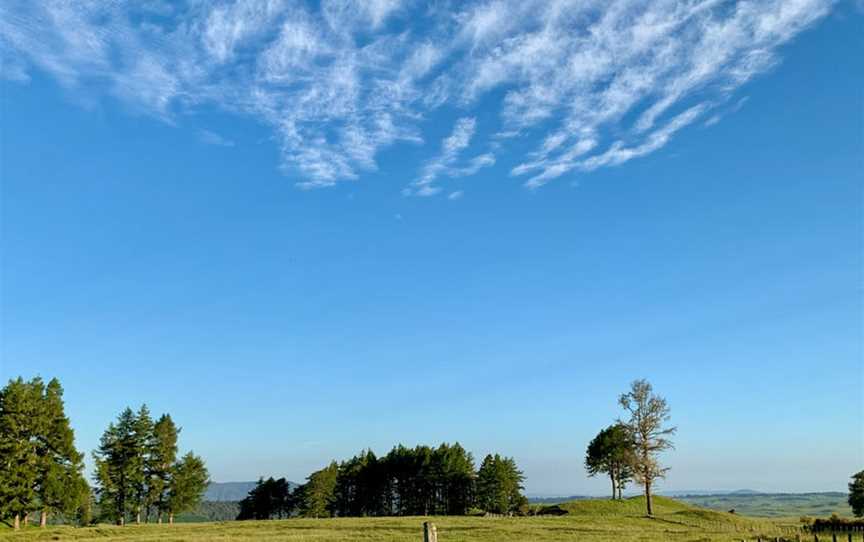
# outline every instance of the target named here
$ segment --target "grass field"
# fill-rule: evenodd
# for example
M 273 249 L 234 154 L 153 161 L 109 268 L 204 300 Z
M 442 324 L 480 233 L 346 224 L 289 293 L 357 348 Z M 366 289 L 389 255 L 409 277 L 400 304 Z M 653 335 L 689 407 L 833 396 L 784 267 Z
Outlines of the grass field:
M 433 521 L 438 528 L 440 542 L 584 541 L 590 542 L 637 541 L 726 542 L 783 536 L 791 537 L 797 527 L 794 521 L 756 519 L 702 509 L 666 498 L 656 498 L 656 518 L 644 518 L 644 502 L 642 498 L 634 498 L 621 502 L 598 500 L 576 501 L 560 505 L 570 513 L 562 516 L 521 517 L 513 518 L 445 517 L 298 519 L 289 520 L 133 526 L 123 527 L 103 526 L 83 528 L 59 527 L 42 530 L 32 527 L 17 533 L 7 530 L 0 535 L 2 541 L 57 540 L 91 541 L 112 539 L 138 542 L 151 541 L 236 541 L 271 540 L 305 542 L 345 542 L 349 541 L 416 542 L 422 539 L 422 522 Z
M 799 517 L 803 516 L 822 517 L 828 517 L 834 514 L 845 517 L 852 517 L 852 511 L 847 500 L 847 494 L 838 492 L 825 492 L 823 493 L 789 494 L 743 494 L 692 496 L 681 497 L 680 500 L 696 506 L 723 511 L 735 509 L 736 513 L 749 516 L 768 517 Z

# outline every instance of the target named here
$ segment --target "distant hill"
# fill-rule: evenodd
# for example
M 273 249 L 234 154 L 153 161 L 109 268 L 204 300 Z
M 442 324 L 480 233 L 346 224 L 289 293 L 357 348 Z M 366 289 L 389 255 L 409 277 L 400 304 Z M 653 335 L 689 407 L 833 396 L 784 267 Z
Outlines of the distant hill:
M 847 493 L 833 492 L 792 494 L 748 493 L 730 492 L 725 494 L 705 495 L 683 495 L 676 498 L 692 505 L 722 511 L 735 509 L 737 514 L 759 517 L 798 517 L 803 516 L 826 517 L 835 513 L 841 516 L 851 516 L 851 507 L 847 504 Z
M 257 482 L 253 481 L 242 481 L 240 482 L 211 482 L 205 492 L 203 501 L 220 502 L 239 501 L 246 497 L 250 490 L 254 488 Z M 299 485 L 294 482 L 288 481 L 289 486 L 292 490 Z
M 764 494 L 766 493 L 750 489 L 739 489 L 737 490 L 676 490 L 662 491 L 657 494 L 671 497 L 688 496 L 705 496 L 728 495 L 750 495 Z

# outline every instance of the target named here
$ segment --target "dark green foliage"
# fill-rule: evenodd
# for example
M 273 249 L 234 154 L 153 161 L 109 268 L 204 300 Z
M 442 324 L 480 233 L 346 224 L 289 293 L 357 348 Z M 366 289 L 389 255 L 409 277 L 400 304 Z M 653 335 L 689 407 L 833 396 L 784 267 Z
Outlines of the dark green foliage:
M 631 435 L 627 427 L 622 424 L 618 423 L 601 430 L 588 446 L 586 453 L 585 467 L 591 477 L 603 472 L 610 477 L 612 488 L 612 499 L 621 499 L 623 490 L 633 476 L 632 466 L 633 461 L 634 445 Z
M 294 497 L 291 491 L 289 482 L 284 478 L 276 479 L 271 477 L 266 480 L 260 478 L 257 484 L 239 504 L 239 511 L 235 519 L 242 520 L 250 520 L 283 519 L 291 516 L 295 506 Z
M 452 445 L 444 443 L 436 448 L 421 445 L 411 449 L 401 445 L 395 447 L 385 456 L 379 458 L 371 451 L 365 451 L 340 464 L 333 462 L 328 467 L 310 475 L 307 482 L 293 493 L 299 515 L 307 517 L 339 516 L 344 517 L 408 515 L 463 515 L 476 505 L 475 492 L 477 476 L 472 455 L 457 443 Z M 488 483 L 484 488 L 495 495 L 486 500 L 482 506 L 487 510 L 502 513 L 514 512 L 527 505 L 527 501 L 520 493 L 523 477 L 512 459 L 495 456 L 496 463 L 491 471 L 487 467 Z M 256 517 L 252 513 L 253 503 L 249 502 L 245 517 Z
M 36 495 L 35 489 L 37 484 L 39 459 L 37 442 L 38 434 L 39 408 L 36 389 L 42 387 L 41 379 L 36 379 L 32 382 L 25 382 L 19 378 L 10 382 L 0 393 L 0 513 L 4 517 L 21 517 L 33 507 Z
M 95 464 L 95 477 L 101 513 L 105 519 L 112 520 L 121 525 L 125 523 L 128 515 L 134 509 L 134 501 L 139 485 L 143 480 L 143 448 L 139 445 L 136 433 L 136 415 L 130 408 L 126 408 L 118 417 L 117 421 L 111 424 L 102 435 L 99 448 L 93 453 Z
M 476 503 L 478 507 L 488 512 L 501 514 L 517 512 L 522 507 L 527 505 L 527 500 L 521 493 L 524 476 L 518 469 L 514 460 L 496 454 L 485 457 L 478 472 L 476 486 Z
M 296 496 L 300 514 L 309 517 L 318 517 L 331 515 L 344 517 L 440 514 L 465 515 L 473 504 L 474 480 L 475 476 L 473 458 L 459 443 L 453 445 L 443 444 L 436 448 L 421 446 L 410 449 L 400 445 L 393 448 L 386 456 L 379 458 L 371 451 L 366 451 L 338 465 L 334 462 L 328 467 L 311 475 L 308 482 L 296 490 Z
M 851 476 L 852 480 L 849 484 L 849 492 L 848 503 L 852 508 L 853 514 L 857 517 L 864 517 L 864 470 L 863 470 Z
M 87 501 L 89 490 L 82 474 L 83 456 L 74 448 L 74 434 L 65 413 L 62 386 L 53 378 L 46 386 L 39 377 L 27 382 L 20 378 L 10 381 L 0 392 L 0 517 L 20 517 L 39 509 L 43 520 L 47 521 L 49 514 L 78 515 L 78 511 Z

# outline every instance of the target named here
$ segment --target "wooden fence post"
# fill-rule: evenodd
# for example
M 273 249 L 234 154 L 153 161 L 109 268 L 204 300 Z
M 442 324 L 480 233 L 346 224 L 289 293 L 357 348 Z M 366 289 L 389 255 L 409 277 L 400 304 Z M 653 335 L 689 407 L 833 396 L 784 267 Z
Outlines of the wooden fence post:
M 423 522 L 424 534 L 424 542 L 438 542 L 437 534 L 437 530 L 434 524 L 430 522 Z

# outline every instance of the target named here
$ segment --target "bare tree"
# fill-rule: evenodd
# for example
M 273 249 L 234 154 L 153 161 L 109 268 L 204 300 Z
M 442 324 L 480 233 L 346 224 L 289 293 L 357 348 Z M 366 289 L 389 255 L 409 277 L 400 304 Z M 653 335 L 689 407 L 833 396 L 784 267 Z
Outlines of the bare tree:
M 619 403 L 630 415 L 629 421 L 623 422 L 631 432 L 634 444 L 633 469 L 636 481 L 644 486 L 648 516 L 653 516 L 651 488 L 656 480 L 664 477 L 668 469 L 661 466 L 658 460 L 659 453 L 674 447 L 669 438 L 675 433 L 676 427 L 663 427 L 670 417 L 670 410 L 664 398 L 654 395 L 651 384 L 644 379 L 634 381 L 629 392 L 620 396 Z

